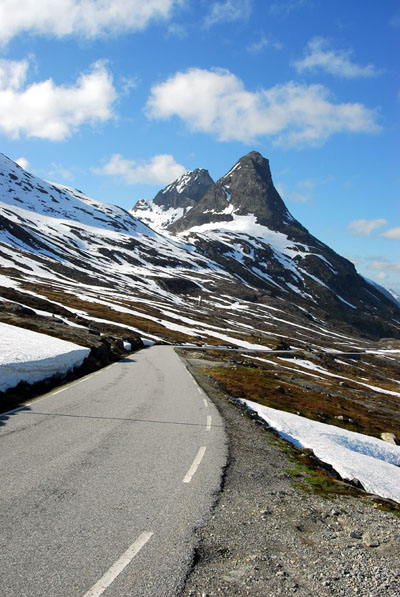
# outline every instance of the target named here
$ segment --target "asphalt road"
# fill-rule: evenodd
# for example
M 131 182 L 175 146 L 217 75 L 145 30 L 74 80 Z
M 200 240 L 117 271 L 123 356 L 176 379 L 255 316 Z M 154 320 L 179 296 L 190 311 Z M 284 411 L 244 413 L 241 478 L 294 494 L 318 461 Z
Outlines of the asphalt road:
M 171 596 L 179 593 L 192 558 L 194 538 L 193 530 L 206 519 L 218 488 L 226 458 L 226 442 L 223 423 L 215 408 L 196 384 L 172 348 L 160 346 L 141 351 L 96 373 L 51 392 L 28 406 L 0 418 L 0 458 L 1 474 L 0 497 L 0 594 L 5 597 L 60 597 Z

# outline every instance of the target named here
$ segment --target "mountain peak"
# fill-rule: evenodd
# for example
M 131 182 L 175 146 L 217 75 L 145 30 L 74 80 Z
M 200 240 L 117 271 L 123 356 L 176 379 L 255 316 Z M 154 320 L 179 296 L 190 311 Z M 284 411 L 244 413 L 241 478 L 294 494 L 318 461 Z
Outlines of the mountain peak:
M 163 189 L 157 193 L 153 200 L 154 204 L 164 208 L 184 208 L 191 207 L 200 200 L 207 190 L 214 182 L 206 169 L 198 168 L 187 172 Z
M 157 193 L 153 200 L 148 201 L 144 200 L 138 201 L 131 211 L 131 214 L 139 218 L 149 226 L 160 232 L 165 230 L 169 226 L 186 214 L 199 201 L 214 182 L 207 169 L 197 168 L 186 173 Z
M 275 188 L 273 183 L 268 159 L 264 158 L 259 152 L 252 151 L 239 159 L 237 163 L 226 174 L 210 187 L 201 200 L 181 219 L 170 226 L 170 231 L 177 232 L 188 230 L 194 226 L 218 222 L 228 222 L 239 216 L 253 216 L 256 223 L 276 231 L 281 231 L 295 222 Z

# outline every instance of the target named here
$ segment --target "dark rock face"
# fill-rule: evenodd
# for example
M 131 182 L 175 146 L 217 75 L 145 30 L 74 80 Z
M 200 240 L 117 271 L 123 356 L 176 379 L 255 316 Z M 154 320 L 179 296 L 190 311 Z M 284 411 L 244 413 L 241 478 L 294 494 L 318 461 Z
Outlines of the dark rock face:
M 186 173 L 174 182 L 157 193 L 153 200 L 154 204 L 167 209 L 172 208 L 184 208 L 191 207 L 197 203 L 204 195 L 208 189 L 214 182 L 209 174 L 208 170 L 202 169 L 196 169 Z
M 207 170 L 203 169 L 195 169 L 186 173 L 163 189 L 159 191 L 152 201 L 147 201 L 145 198 L 138 201 L 131 211 L 132 214 L 140 218 L 146 215 L 147 210 L 152 210 L 153 206 L 157 206 L 163 211 L 181 209 L 185 212 L 194 206 L 214 183 Z
M 256 216 L 256 222 L 273 230 L 279 231 L 285 229 L 294 222 L 302 231 L 307 232 L 300 224 L 293 219 L 275 188 L 273 184 L 268 160 L 259 153 L 254 151 L 241 158 L 230 171 L 209 188 L 207 192 L 194 208 L 178 221 L 169 226 L 169 230 L 173 232 L 180 232 L 205 223 L 231 221 L 233 216 L 227 212 L 231 205 L 236 215 L 242 216 L 250 214 Z

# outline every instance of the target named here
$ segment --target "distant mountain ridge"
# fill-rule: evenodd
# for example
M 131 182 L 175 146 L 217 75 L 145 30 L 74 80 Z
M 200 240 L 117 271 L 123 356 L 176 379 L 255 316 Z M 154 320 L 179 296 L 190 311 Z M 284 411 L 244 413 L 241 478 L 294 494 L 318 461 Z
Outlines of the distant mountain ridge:
M 0 297 L 15 297 L 22 305 L 26 299 L 6 289 L 12 288 L 40 294 L 65 305 L 73 303 L 78 312 L 96 312 L 96 322 L 101 312 L 108 324 L 130 325 L 130 330 L 154 329 L 154 337 L 173 341 L 196 337 L 225 339 L 229 342 L 255 343 L 248 339 L 259 334 L 262 342 L 283 337 L 292 342 L 298 331 L 300 344 L 313 334 L 333 339 L 338 329 L 357 334 L 367 338 L 400 337 L 400 309 L 393 299 L 357 274 L 354 265 L 313 236 L 290 213 L 274 187 L 268 160 L 256 152 L 249 152 L 215 184 L 205 169 L 192 170 L 159 192 L 153 200 L 128 212 L 118 207 L 101 203 L 77 190 L 44 181 L 30 174 L 0 154 Z M 202 308 L 195 307 L 193 302 L 201 299 Z M 281 314 L 273 319 L 272 312 Z

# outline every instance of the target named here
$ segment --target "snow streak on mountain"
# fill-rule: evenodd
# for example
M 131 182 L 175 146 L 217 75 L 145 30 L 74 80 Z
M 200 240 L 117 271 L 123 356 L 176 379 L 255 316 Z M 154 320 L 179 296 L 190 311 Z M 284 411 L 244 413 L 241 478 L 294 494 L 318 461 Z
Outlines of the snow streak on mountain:
M 264 347 L 280 341 L 303 344 L 323 341 L 356 346 L 353 334 L 360 338 L 400 337 L 400 309 L 388 295 L 358 275 L 352 264 L 314 237 L 291 215 L 274 187 L 268 161 L 255 151 L 239 160 L 228 173 L 215 183 L 206 170 L 199 169 L 189 172 L 159 192 L 153 200 L 139 202 L 130 213 L 118 207 L 98 202 L 80 191 L 44 181 L 30 174 L 0 154 L 0 296 L 14 304 L 33 306 L 38 317 L 57 309 L 70 327 L 76 317 L 83 318 L 81 324 L 97 330 L 107 325 L 114 334 L 121 328 L 156 340 L 224 343 L 249 347 Z

